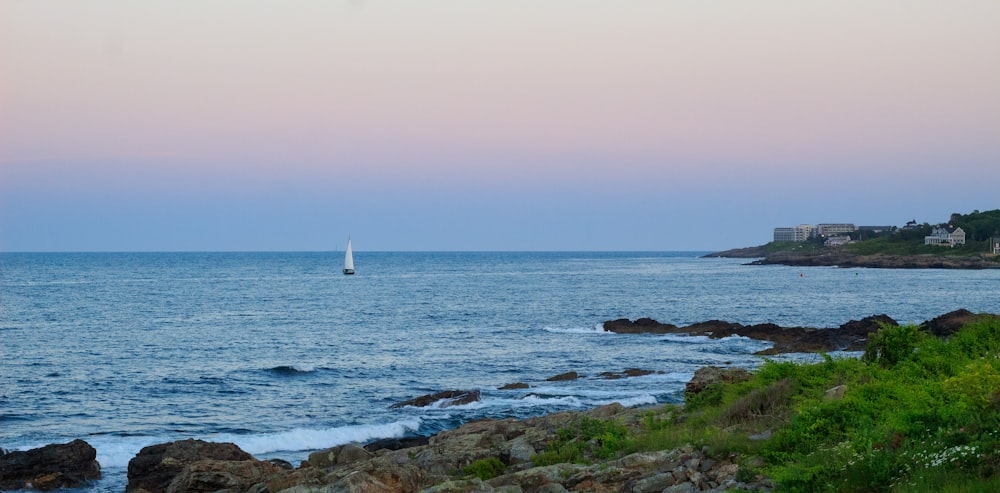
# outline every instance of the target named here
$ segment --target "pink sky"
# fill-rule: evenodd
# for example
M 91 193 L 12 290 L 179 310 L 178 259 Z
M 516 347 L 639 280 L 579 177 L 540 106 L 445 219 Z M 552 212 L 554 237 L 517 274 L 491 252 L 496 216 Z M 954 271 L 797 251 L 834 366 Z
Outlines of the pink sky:
M 321 249 L 347 229 L 365 228 L 376 249 L 488 249 L 502 238 L 563 229 L 543 241 L 500 245 L 500 249 L 717 249 L 767 242 L 774 226 L 831 221 L 900 224 L 918 214 L 921 222 L 943 221 L 950 212 L 995 209 L 1000 171 L 1000 3 L 992 1 L 688 2 L 658 1 L 342 1 L 71 2 L 2 0 L 0 15 L 0 249 Z M 324 232 L 293 234 L 294 240 L 265 242 L 227 222 L 248 208 L 275 219 L 258 227 L 286 231 L 290 220 L 311 214 Z M 595 231 L 694 228 L 707 224 L 728 224 L 737 237 L 681 241 L 662 232 L 621 244 L 595 238 Z M 480 235 L 448 240 L 395 237 L 386 230 L 414 224 Z M 166 228 L 186 238 L 178 244 L 139 236 L 119 223 Z M 331 210 L 360 203 L 381 210 L 352 224 Z M 920 195 L 958 184 L 964 191 L 929 203 Z M 187 234 L 182 226 L 201 214 L 216 218 L 199 232 Z M 601 201 L 617 210 L 595 226 Z M 528 205 L 508 216 L 510 196 Z M 183 203 L 186 216 L 161 212 Z M 840 206 L 823 193 L 848 194 Z M 613 198 L 631 190 L 648 198 Z M 478 216 L 454 215 L 456 209 L 477 210 Z M 681 210 L 690 223 L 668 219 Z M 45 237 L 31 231 L 51 224 Z M 886 192 L 887 184 L 912 192 Z M 787 205 L 773 199 L 784 192 Z

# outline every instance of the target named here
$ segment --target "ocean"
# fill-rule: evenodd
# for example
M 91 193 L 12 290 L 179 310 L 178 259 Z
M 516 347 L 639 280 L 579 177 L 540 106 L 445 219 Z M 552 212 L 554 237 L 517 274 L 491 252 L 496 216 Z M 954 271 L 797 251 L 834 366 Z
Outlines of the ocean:
M 738 337 L 719 340 L 678 335 L 617 335 L 601 330 L 604 320 L 648 317 L 678 326 L 715 319 L 748 324 L 771 322 L 789 326 L 832 327 L 883 312 L 901 323 L 918 323 L 956 309 L 996 313 L 1000 310 L 1000 271 L 845 269 L 822 267 L 750 266 L 742 259 L 701 258 L 702 252 L 354 252 L 356 276 L 342 276 L 343 253 L 0 253 L 0 447 L 15 451 L 82 438 L 95 447 L 105 476 L 87 491 L 124 492 L 127 462 L 144 446 L 187 438 L 232 442 L 259 458 L 282 458 L 296 465 L 312 451 L 345 443 L 438 432 L 474 419 L 536 416 L 562 410 L 582 410 L 613 402 L 641 406 L 682 401 L 684 385 L 698 367 L 713 364 L 754 368 L 765 360 L 752 354 L 770 344 Z M 466 405 L 392 408 L 392 404 L 443 390 L 481 390 L 481 401 Z M 649 376 L 603 379 L 600 374 L 633 368 L 654 371 Z M 573 370 L 583 375 L 578 380 L 553 382 L 547 378 Z M 499 390 L 504 384 L 527 383 L 527 389 Z

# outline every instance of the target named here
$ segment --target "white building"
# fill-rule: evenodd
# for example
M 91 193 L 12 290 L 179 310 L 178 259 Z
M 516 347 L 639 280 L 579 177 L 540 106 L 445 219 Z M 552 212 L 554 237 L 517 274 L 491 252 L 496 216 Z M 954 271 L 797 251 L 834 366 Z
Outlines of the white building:
M 957 245 L 964 245 L 966 242 L 966 234 L 960 227 L 954 228 L 950 227 L 937 226 L 932 229 L 931 235 L 925 236 L 925 245 L 946 245 L 950 247 Z
M 817 224 L 816 228 L 816 232 L 819 236 L 824 237 L 835 236 L 835 235 L 854 232 L 858 229 L 854 224 L 841 223 L 837 224 L 827 223 Z
M 773 237 L 773 241 L 790 241 L 803 242 L 810 238 L 812 233 L 812 226 L 807 224 L 802 224 L 796 227 L 782 227 L 774 228 Z

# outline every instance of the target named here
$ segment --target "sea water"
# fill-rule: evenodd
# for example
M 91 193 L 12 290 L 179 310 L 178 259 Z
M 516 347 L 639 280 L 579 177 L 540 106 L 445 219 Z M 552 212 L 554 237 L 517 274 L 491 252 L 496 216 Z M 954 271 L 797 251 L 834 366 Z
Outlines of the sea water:
M 956 309 L 1000 312 L 1000 271 L 853 269 L 745 265 L 746 260 L 700 258 L 705 252 L 557 253 L 355 252 L 356 276 L 341 275 L 342 254 L 334 252 L 308 253 L 0 253 L 0 448 L 20 450 L 81 438 L 95 446 L 105 476 L 88 489 L 123 492 L 128 461 L 144 446 L 187 438 L 232 442 L 259 458 L 281 458 L 297 464 L 311 451 L 345 443 L 432 433 L 476 419 L 534 416 L 561 410 L 580 410 L 615 402 L 631 407 L 681 401 L 684 385 L 698 367 L 713 364 L 754 368 L 764 360 L 752 354 L 770 344 L 739 337 L 716 340 L 678 335 L 619 335 L 602 331 L 604 320 L 647 317 L 679 326 L 714 319 L 747 324 L 771 322 L 788 326 L 832 327 L 871 315 L 886 314 L 901 323 L 918 323 Z M 393 408 L 394 403 L 445 390 L 480 390 L 481 400 L 467 405 Z M 600 374 L 633 368 L 654 371 L 649 376 L 603 379 Z M 547 378 L 574 370 L 583 376 L 577 380 L 553 382 Z M 528 383 L 528 389 L 499 390 L 502 385 Z

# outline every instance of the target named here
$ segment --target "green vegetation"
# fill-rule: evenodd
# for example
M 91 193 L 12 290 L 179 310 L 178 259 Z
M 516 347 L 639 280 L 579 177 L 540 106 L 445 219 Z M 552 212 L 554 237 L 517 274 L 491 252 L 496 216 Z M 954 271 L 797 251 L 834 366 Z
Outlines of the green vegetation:
M 739 454 L 743 479 L 765 474 L 776 482 L 778 492 L 875 492 L 1000 491 L 1000 318 L 987 318 L 970 324 L 946 340 L 938 339 L 914 326 L 885 327 L 872 339 L 862 359 L 825 357 L 823 362 L 813 364 L 767 361 L 748 381 L 733 384 L 717 383 L 689 399 L 686 406 L 664 406 L 647 412 L 640 423 L 630 428 L 612 421 L 590 419 L 562 431 L 546 452 L 535 457 L 537 465 L 565 462 L 586 462 L 646 450 L 665 450 L 690 444 L 720 455 Z M 843 385 L 839 396 L 827 391 Z
M 536 465 L 540 466 L 564 463 L 576 463 L 585 464 L 589 463 L 594 459 L 607 459 L 617 457 L 632 441 L 630 430 L 625 426 L 614 421 L 588 418 L 584 418 L 572 427 L 560 429 L 557 433 L 558 438 L 548 444 L 546 451 L 532 457 L 532 462 Z
M 505 471 L 506 465 L 500 459 L 493 457 L 482 459 L 473 462 L 468 466 L 463 469 L 463 473 L 469 476 L 473 476 L 485 481 L 501 475 Z

